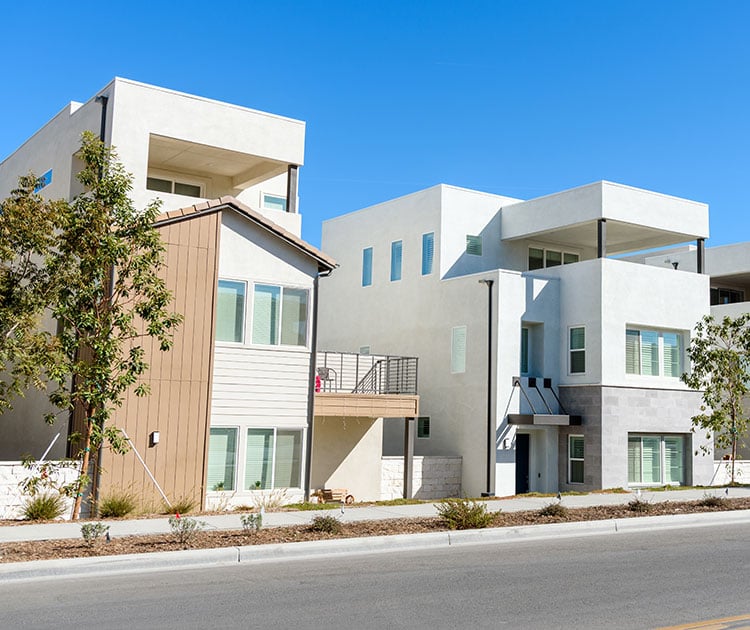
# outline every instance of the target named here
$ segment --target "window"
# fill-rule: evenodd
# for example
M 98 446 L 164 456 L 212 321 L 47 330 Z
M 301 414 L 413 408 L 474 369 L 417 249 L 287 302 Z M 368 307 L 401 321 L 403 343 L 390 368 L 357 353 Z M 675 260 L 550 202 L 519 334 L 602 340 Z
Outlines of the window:
M 265 209 L 275 210 L 285 212 L 287 211 L 287 199 L 282 196 L 264 193 L 262 195 L 262 207 Z
M 397 281 L 401 280 L 402 272 L 402 240 L 391 242 L 391 262 L 390 281 Z
M 421 438 L 426 439 L 430 437 L 430 417 L 417 417 L 417 438 Z
M 245 302 L 245 283 L 237 281 L 219 280 L 218 285 L 216 319 L 216 341 L 240 342 L 243 342 Z
M 451 373 L 464 373 L 466 370 L 466 346 L 467 326 L 452 327 L 451 350 Z
M 434 249 L 434 232 L 422 234 L 422 258 L 421 271 L 422 275 L 430 275 L 433 269 Z
M 522 375 L 528 374 L 529 370 L 529 329 L 525 327 L 522 327 L 521 332 L 521 365 L 520 369 Z
M 37 179 L 37 183 L 34 188 L 34 193 L 38 193 L 40 191 L 44 188 L 52 183 L 52 177 L 53 173 L 52 169 L 50 169 Z
M 370 347 L 371 346 L 368 345 L 364 346 L 360 346 L 359 350 L 359 354 L 364 355 L 370 355 Z
M 710 304 L 713 305 L 729 304 L 743 302 L 745 301 L 744 296 L 744 291 L 724 288 L 710 288 Z
M 569 329 L 569 374 L 578 374 L 585 373 L 586 369 L 585 360 L 585 327 L 573 327 Z
M 580 257 L 578 253 L 559 251 L 561 250 L 552 250 L 535 247 L 530 247 L 528 253 L 528 270 L 534 270 L 549 267 L 571 264 L 579 261 Z
M 568 476 L 568 483 L 575 484 L 580 484 L 584 483 L 584 436 L 580 435 L 570 435 L 569 440 L 568 459 L 569 463 Z
M 202 197 L 202 189 L 200 185 L 189 183 L 154 177 L 147 177 L 146 189 L 158 192 L 171 193 L 185 196 L 196 197 Z
M 482 237 L 477 235 L 466 235 L 466 254 L 478 256 L 482 256 Z
M 628 434 L 628 483 L 634 485 L 652 484 L 669 485 L 682 485 L 686 483 L 685 472 L 685 437 L 680 435 L 638 435 Z
M 210 431 L 207 474 L 207 487 L 209 491 L 234 491 L 236 445 L 237 429 L 233 428 L 211 428 Z
M 245 459 L 245 490 L 281 488 L 296 488 L 301 486 L 301 456 L 302 432 L 298 430 L 274 429 L 260 429 L 252 428 L 247 430 L 247 437 Z
M 626 373 L 650 376 L 663 376 L 675 378 L 679 378 L 682 372 L 682 333 L 654 330 L 626 329 Z
M 371 286 L 372 282 L 373 247 L 369 247 L 364 249 L 363 248 L 362 267 L 362 286 L 364 287 Z
M 252 343 L 267 345 L 285 345 L 302 346 L 306 345 L 307 332 L 308 292 L 303 289 L 297 289 L 268 285 L 255 284 L 254 291 L 252 333 Z

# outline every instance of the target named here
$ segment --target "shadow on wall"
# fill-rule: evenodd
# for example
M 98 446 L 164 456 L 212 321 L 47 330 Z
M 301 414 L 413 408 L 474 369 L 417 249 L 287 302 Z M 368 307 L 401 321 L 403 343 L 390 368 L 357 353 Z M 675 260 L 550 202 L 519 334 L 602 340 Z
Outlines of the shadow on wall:
M 470 244 L 467 237 L 467 243 L 462 253 L 442 278 L 446 279 L 490 270 L 498 268 L 500 240 L 501 214 L 499 210 L 479 234 L 465 235 L 480 237 Z M 474 253 L 469 253 L 469 251 L 477 252 L 477 243 L 481 243 L 481 255 Z M 464 236 L 459 234 L 456 238 Z

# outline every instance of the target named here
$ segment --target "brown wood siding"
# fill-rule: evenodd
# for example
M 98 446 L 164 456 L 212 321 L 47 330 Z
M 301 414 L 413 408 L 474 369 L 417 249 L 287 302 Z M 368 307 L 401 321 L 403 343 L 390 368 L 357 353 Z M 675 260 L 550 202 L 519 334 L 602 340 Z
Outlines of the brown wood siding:
M 115 417 L 115 424 L 126 431 L 158 482 L 170 500 L 187 497 L 195 501 L 196 508 L 201 508 L 205 497 L 204 485 L 208 436 L 214 329 L 214 314 L 221 213 L 211 213 L 158 227 L 167 248 L 164 277 L 174 296 L 172 308 L 184 316 L 184 321 L 176 334 L 172 350 L 166 353 L 160 351 L 156 342 L 146 338 L 144 345 L 146 360 L 151 367 L 144 380 L 151 386 L 151 394 L 140 399 L 130 392 Z M 135 493 L 143 505 L 161 507 L 161 497 L 133 452 L 120 456 L 104 450 L 100 498 L 120 488 Z M 149 448 L 149 435 L 154 431 L 160 431 L 160 444 Z
M 315 417 L 367 417 L 371 418 L 390 417 L 396 418 L 405 417 L 415 417 L 419 415 L 419 396 L 415 395 L 354 394 L 324 393 L 315 393 L 314 412 Z

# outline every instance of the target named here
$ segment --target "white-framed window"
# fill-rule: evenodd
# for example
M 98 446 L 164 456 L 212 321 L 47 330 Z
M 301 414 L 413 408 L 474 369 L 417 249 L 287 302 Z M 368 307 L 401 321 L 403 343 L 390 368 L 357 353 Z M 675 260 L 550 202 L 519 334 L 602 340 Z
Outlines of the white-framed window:
M 569 374 L 582 374 L 586 372 L 586 335 L 584 326 L 569 327 Z
M 362 260 L 362 287 L 372 286 L 373 258 L 373 247 L 368 247 L 363 249 Z
M 238 429 L 234 427 L 214 427 L 210 429 L 207 474 L 207 491 L 235 491 L 236 467 L 237 439 Z
M 253 290 L 252 344 L 273 345 L 305 346 L 307 341 L 308 317 L 308 291 L 304 289 L 285 287 L 275 285 L 255 284 Z
M 521 342 L 520 355 L 521 361 L 520 370 L 522 375 L 528 374 L 529 370 L 529 329 L 526 327 L 521 327 Z
M 390 280 L 392 281 L 400 281 L 402 276 L 402 258 L 403 244 L 401 240 L 391 242 L 391 257 Z
M 216 311 L 216 341 L 242 343 L 244 338 L 246 282 L 220 279 L 218 283 Z
M 181 181 L 177 179 L 169 179 L 165 177 L 147 177 L 146 186 L 148 190 L 199 198 L 203 197 L 203 185 L 199 183 L 187 181 Z
M 584 484 L 584 435 L 568 435 L 568 483 L 573 484 Z
M 423 275 L 428 275 L 432 274 L 434 257 L 434 232 L 422 234 L 422 250 L 421 273 Z
M 626 327 L 626 374 L 679 378 L 682 373 L 683 334 L 682 332 Z
M 287 212 L 287 201 L 286 197 L 280 195 L 268 193 L 261 193 L 261 204 L 264 209 L 275 210 L 283 212 Z
M 677 434 L 669 435 L 648 435 L 628 434 L 628 484 L 633 485 L 682 485 L 686 484 L 685 445 L 685 436 Z
M 368 344 L 364 346 L 360 346 L 359 350 L 359 354 L 364 355 L 370 355 L 371 348 Z
M 482 235 L 466 235 L 466 254 L 476 256 L 482 256 Z
M 422 439 L 426 439 L 430 438 L 430 417 L 423 416 L 417 418 L 417 438 Z
M 466 354 L 467 328 L 464 324 L 463 326 L 457 326 L 452 328 L 451 337 L 451 359 L 450 368 L 452 374 L 463 373 L 466 371 Z
M 536 247 L 529 247 L 528 254 L 528 270 L 533 270 L 557 266 L 579 262 L 580 256 L 578 253 L 574 252 Z

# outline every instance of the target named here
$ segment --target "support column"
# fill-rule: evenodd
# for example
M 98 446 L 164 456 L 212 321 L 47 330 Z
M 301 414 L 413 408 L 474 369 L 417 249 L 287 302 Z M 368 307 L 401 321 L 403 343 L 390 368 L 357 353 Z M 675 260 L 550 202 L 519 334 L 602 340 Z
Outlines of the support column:
M 403 492 L 403 499 L 409 499 L 413 498 L 413 469 L 414 441 L 416 418 L 412 417 L 408 418 L 404 418 L 404 467 Z
M 597 232 L 597 258 L 605 258 L 607 254 L 606 253 L 606 219 L 598 219 Z
M 705 249 L 704 245 L 705 239 L 703 238 L 697 238 L 697 274 L 704 274 Z
M 287 212 L 292 213 L 297 213 L 298 176 L 298 166 L 294 165 L 288 165 L 287 192 Z

